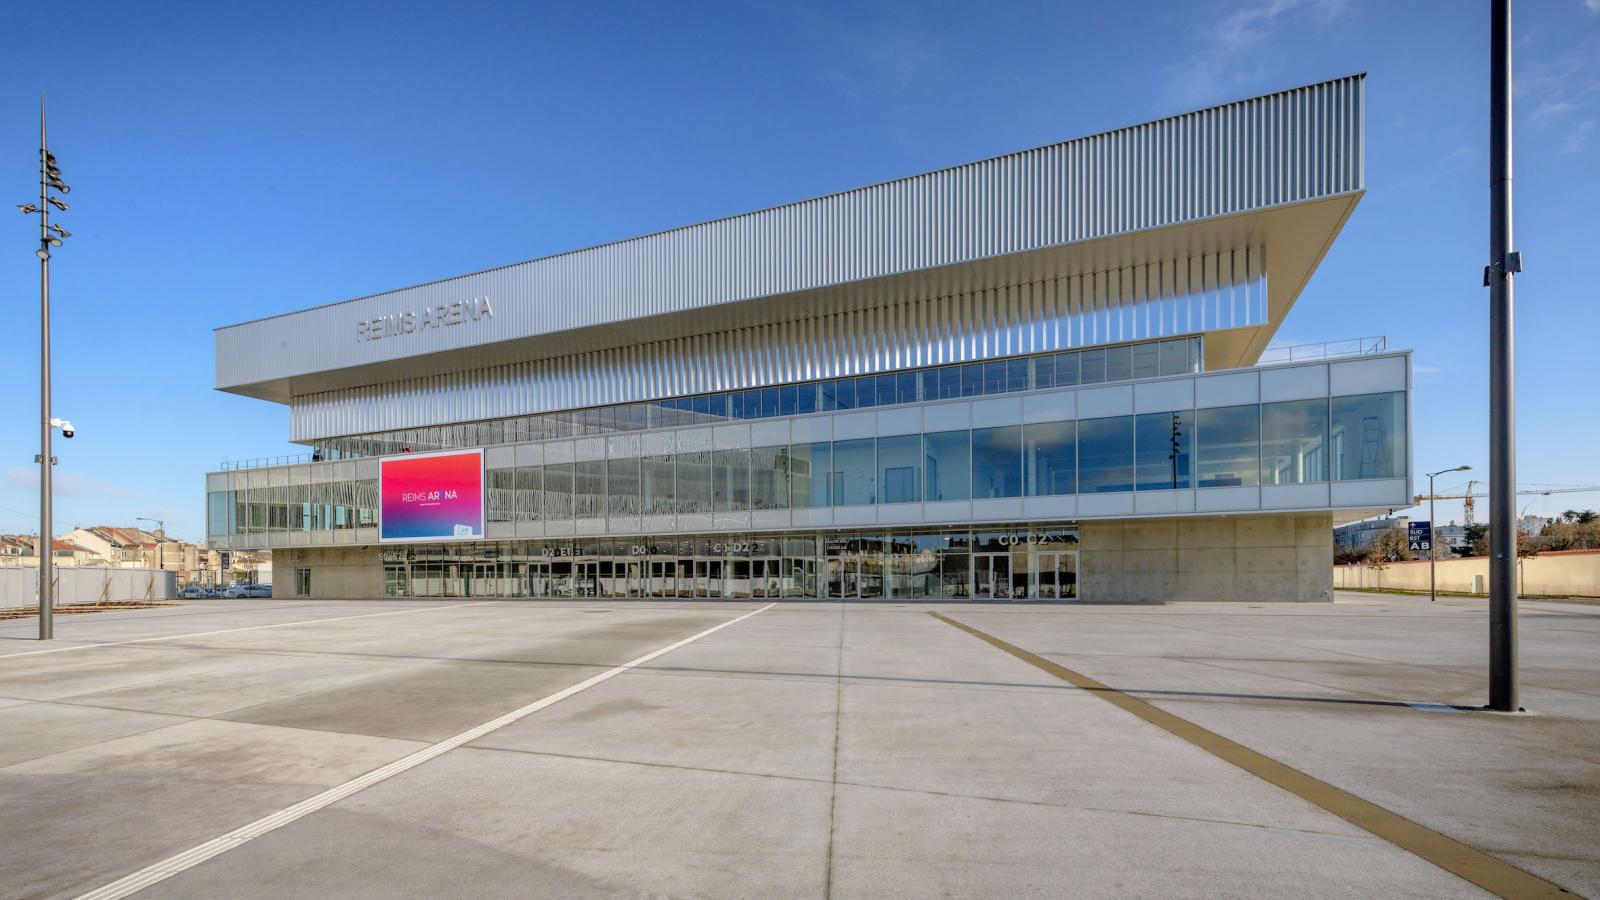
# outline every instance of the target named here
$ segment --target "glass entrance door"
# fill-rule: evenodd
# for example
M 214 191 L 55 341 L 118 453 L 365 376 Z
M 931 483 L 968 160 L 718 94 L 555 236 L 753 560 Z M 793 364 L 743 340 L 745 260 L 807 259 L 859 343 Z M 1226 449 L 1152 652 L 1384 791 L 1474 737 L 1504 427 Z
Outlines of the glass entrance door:
M 656 598 L 669 598 L 677 596 L 676 562 L 672 560 L 652 559 L 649 563 L 649 580 L 647 586 L 648 596 Z
M 1035 560 L 1037 591 L 1036 596 L 1043 600 L 1062 600 L 1077 599 L 1077 552 L 1071 552 L 1041 552 L 1036 555 Z
M 599 565 L 597 560 L 583 560 L 575 563 L 574 593 L 576 597 L 592 598 L 597 596 L 599 591 Z
M 549 562 L 532 562 L 527 565 L 526 584 L 527 597 L 544 597 L 551 596 L 552 589 L 551 585 L 550 566 Z
M 1012 598 L 1013 575 L 1012 570 L 1012 553 L 981 553 L 973 555 L 973 583 L 972 598 L 979 601 L 996 600 L 1008 600 Z
M 753 558 L 750 562 L 750 581 L 751 595 L 757 599 L 778 599 L 784 596 L 783 587 L 784 575 L 782 558 Z
M 827 562 L 828 570 L 828 596 L 833 599 L 860 599 L 863 595 L 863 586 L 867 580 L 862 557 L 853 554 L 829 558 Z
M 850 554 L 827 558 L 828 597 L 834 599 L 877 599 L 883 596 L 884 582 L 881 558 L 876 555 Z

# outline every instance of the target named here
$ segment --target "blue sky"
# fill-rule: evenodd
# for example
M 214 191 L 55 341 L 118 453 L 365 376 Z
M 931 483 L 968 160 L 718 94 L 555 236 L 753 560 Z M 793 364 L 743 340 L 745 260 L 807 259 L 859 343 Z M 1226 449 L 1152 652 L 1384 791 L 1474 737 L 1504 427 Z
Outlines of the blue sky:
M 58 444 L 58 527 L 161 516 L 175 535 L 203 537 L 203 474 L 222 460 L 290 452 L 284 408 L 212 391 L 212 327 L 868 184 L 1357 71 L 1369 72 L 1368 193 L 1280 332 L 1282 344 L 1382 334 L 1417 353 L 1415 466 L 1486 465 L 1486 365 L 1487 3 L 1279 0 L 1149 3 L 499 4 L 456 1 L 450 4 L 336 3 L 4 4 L 0 32 L 24 36 L 48 13 L 45 40 L 16 41 L 0 65 L 0 170 L 17 203 L 34 198 L 38 90 L 49 92 L 52 145 L 74 190 L 64 224 L 75 234 L 54 265 L 56 410 L 79 425 L 79 437 Z M 1517 8 L 1517 228 L 1520 475 L 1525 483 L 1600 482 L 1594 345 L 1600 322 L 1600 0 L 1526 0 Z M 13 214 L 0 264 L 6 312 L 0 367 L 11 400 L 0 435 L 0 532 L 36 526 L 37 274 L 30 220 Z M 1592 493 L 1519 500 L 1537 513 L 1600 504 Z M 1439 519 L 1459 517 L 1459 503 L 1444 503 Z

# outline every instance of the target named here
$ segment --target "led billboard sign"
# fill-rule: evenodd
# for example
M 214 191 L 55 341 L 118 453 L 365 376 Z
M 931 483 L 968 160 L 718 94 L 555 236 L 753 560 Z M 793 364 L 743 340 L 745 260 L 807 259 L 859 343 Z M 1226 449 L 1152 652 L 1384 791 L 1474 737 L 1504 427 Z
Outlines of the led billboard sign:
M 484 538 L 484 490 L 483 450 L 476 450 L 403 455 L 381 459 L 379 483 L 380 497 L 379 542 L 454 541 Z

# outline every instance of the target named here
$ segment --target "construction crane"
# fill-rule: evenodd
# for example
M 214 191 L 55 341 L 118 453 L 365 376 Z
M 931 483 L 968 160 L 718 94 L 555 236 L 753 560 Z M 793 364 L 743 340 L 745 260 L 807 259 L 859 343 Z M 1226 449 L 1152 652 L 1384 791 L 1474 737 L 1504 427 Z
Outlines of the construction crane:
M 1417 506 L 1427 500 L 1447 500 L 1458 499 L 1463 500 L 1463 510 L 1464 524 L 1468 526 L 1475 524 L 1475 498 L 1489 496 L 1485 492 L 1474 492 L 1477 481 L 1469 479 L 1465 492 L 1461 494 L 1432 495 L 1418 494 L 1414 499 Z M 1587 485 L 1560 485 L 1520 490 L 1515 493 L 1519 496 L 1546 496 L 1559 493 L 1577 493 L 1600 492 L 1600 485 L 1591 484 Z

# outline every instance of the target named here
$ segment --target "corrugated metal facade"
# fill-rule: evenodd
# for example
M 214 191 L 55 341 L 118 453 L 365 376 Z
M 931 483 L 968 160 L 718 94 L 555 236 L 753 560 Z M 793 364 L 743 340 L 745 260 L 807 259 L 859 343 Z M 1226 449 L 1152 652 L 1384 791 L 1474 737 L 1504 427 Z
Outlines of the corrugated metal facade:
M 291 438 L 297 441 L 806 381 L 1264 324 L 1267 310 L 1263 253 L 1257 248 L 957 295 L 554 358 L 497 366 L 469 372 L 408 378 L 376 385 L 317 393 L 291 398 Z
M 866 188 L 217 330 L 217 385 L 223 388 L 548 334 L 774 296 L 1034 250 L 1363 190 L 1363 77 L 1357 75 Z M 356 341 L 357 321 L 480 296 L 494 298 L 494 319 L 465 328 L 430 328 L 392 340 Z

